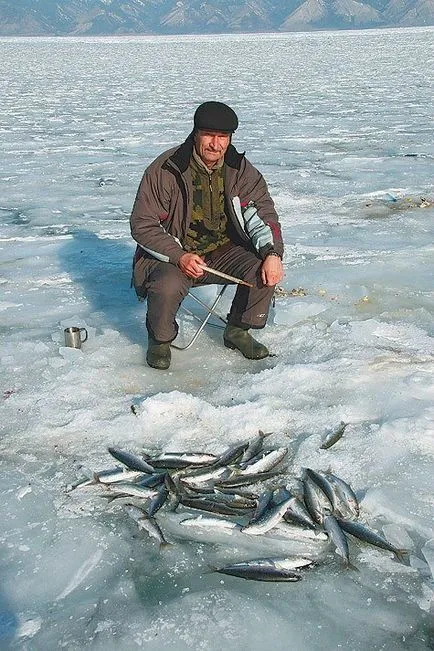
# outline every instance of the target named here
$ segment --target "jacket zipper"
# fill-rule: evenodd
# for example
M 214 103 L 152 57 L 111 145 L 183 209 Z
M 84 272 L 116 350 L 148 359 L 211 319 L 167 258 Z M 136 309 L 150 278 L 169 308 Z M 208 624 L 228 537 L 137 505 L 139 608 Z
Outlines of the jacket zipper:
M 211 222 L 212 223 L 214 223 L 214 211 L 213 200 L 213 196 L 212 179 L 211 174 L 208 174 L 209 182 L 210 202 Z

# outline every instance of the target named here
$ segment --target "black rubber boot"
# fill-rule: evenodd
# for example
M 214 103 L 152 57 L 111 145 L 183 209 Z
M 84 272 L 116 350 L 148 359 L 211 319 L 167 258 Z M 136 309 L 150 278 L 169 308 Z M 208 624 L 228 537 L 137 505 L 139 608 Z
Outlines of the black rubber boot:
M 223 335 L 224 341 L 224 345 L 229 348 L 239 350 L 243 356 L 249 359 L 262 359 L 269 356 L 269 351 L 265 346 L 257 341 L 250 335 L 248 331 L 236 326 L 227 324 Z
M 171 360 L 171 354 L 170 343 L 159 343 L 157 342 L 149 336 L 148 339 L 148 346 L 146 358 L 147 363 L 150 367 L 161 370 L 166 370 L 169 368 Z

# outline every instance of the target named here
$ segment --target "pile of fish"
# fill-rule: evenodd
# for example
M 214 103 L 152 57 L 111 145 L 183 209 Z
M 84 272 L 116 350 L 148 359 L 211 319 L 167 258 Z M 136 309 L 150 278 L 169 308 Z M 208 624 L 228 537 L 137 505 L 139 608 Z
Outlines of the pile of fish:
M 109 452 L 122 466 L 94 473 L 93 477 L 78 484 L 73 488 L 82 488 L 93 485 L 104 489 L 102 495 L 114 503 L 121 504 L 125 512 L 136 521 L 139 528 L 145 530 L 162 546 L 169 545 L 158 521 L 166 509 L 187 511 L 185 518 L 180 521 L 181 526 L 215 530 L 233 530 L 247 536 L 261 536 L 272 530 L 282 537 L 293 537 L 294 529 L 308 536 L 321 536 L 331 542 L 346 567 L 350 567 L 348 535 L 391 552 L 402 561 L 406 551 L 398 549 L 381 536 L 359 521 L 360 508 L 357 497 L 349 484 L 333 473 L 304 468 L 301 478 L 293 478 L 288 485 L 287 469 L 282 466 L 288 452 L 287 447 L 265 448 L 265 442 L 270 435 L 260 431 L 257 436 L 229 448 L 219 455 L 202 452 L 165 452 L 154 456 L 144 453 L 139 455 L 113 447 L 108 448 Z M 314 561 L 305 558 L 265 557 L 212 569 L 218 572 L 248 579 L 267 581 L 299 581 L 303 575 L 297 570 L 311 566 Z

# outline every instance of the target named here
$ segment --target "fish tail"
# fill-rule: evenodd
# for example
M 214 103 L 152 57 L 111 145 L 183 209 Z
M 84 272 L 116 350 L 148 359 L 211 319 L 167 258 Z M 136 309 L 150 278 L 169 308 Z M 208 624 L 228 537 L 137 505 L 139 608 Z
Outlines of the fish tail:
M 159 546 L 159 550 L 162 551 L 173 545 L 173 543 L 166 541 L 162 541 Z
M 404 564 L 408 564 L 409 558 L 409 551 L 404 549 L 398 549 L 394 551 L 395 556 L 398 561 Z
M 104 494 L 99 496 L 107 500 L 107 505 L 111 505 L 113 501 L 114 501 L 119 498 L 125 497 L 125 495 L 112 495 Z
M 360 570 L 358 567 L 348 560 L 349 561 L 345 563 L 345 569 L 357 572 L 360 572 Z

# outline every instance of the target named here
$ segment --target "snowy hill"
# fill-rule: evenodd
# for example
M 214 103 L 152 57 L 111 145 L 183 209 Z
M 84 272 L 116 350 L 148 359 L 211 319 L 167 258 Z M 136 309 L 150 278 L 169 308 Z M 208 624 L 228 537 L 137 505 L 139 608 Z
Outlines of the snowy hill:
M 216 33 L 276 31 L 301 31 L 329 29 L 357 29 L 362 28 L 434 25 L 434 0 L 369 0 L 362 2 L 355 0 L 287 0 L 283 3 L 276 0 L 182 0 L 80 0 L 57 1 L 48 0 L 0 0 L 0 35 L 79 35 Z

